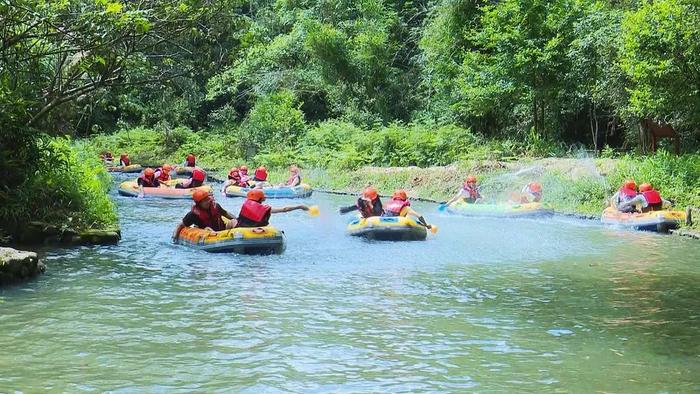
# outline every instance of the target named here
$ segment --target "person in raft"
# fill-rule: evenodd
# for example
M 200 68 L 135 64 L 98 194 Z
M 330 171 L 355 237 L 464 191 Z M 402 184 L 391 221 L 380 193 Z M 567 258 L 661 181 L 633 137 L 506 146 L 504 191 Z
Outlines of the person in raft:
M 262 189 L 251 189 L 248 193 L 239 213 L 238 219 L 236 227 L 261 227 L 269 225 L 270 214 L 290 212 L 296 210 L 300 210 L 309 211 L 309 207 L 305 205 L 286 206 L 278 208 L 274 208 L 264 204 L 265 195 Z
M 194 203 L 190 211 L 185 216 L 174 232 L 173 237 L 173 243 L 183 228 L 194 226 L 203 229 L 213 231 L 221 231 L 234 228 L 236 224 L 236 218 L 219 205 L 207 191 L 201 190 L 197 190 L 191 195 Z M 229 219 L 228 223 L 225 223 L 222 217 Z
M 373 187 L 367 187 L 357 201 L 355 205 L 339 208 L 339 213 L 344 214 L 353 211 L 359 211 L 362 217 L 366 218 L 374 216 L 381 216 L 385 213 L 380 199 L 379 198 L 377 190 Z
M 470 175 L 466 179 L 462 187 L 454 197 L 441 205 L 449 206 L 460 199 L 467 203 L 475 203 L 479 202 L 482 198 L 480 191 L 480 185 L 478 185 L 476 176 Z
M 114 161 L 113 155 L 111 151 L 106 151 L 99 155 L 100 159 L 104 162 L 104 164 L 108 166 L 112 166 L 113 164 L 113 159 Z
M 268 182 L 267 181 L 268 177 L 268 173 L 266 168 L 264 166 L 260 166 L 255 170 L 254 175 L 252 181 L 255 182 L 254 187 L 257 188 L 261 188 L 269 186 Z
M 163 182 L 169 181 L 171 179 L 170 174 L 171 169 L 172 171 L 172 166 L 168 164 L 163 164 L 163 166 L 156 169 L 155 172 L 155 176 L 158 181 Z
M 155 171 L 151 168 L 146 168 L 141 174 L 137 180 L 137 183 L 139 187 L 139 197 L 144 197 L 144 188 L 157 188 L 161 186 L 159 181 L 155 175 Z
M 129 157 L 127 153 L 122 153 L 120 156 L 120 160 L 119 165 L 122 166 L 128 166 L 130 165 L 130 161 Z
M 541 202 L 543 197 L 541 184 L 537 182 L 530 182 L 521 190 L 520 197 L 520 203 L 524 203 Z
M 395 217 L 399 216 L 403 217 L 412 216 L 416 218 L 420 224 L 429 229 L 432 229 L 431 225 L 427 223 L 424 217 L 411 208 L 411 204 L 408 200 L 407 193 L 403 190 L 396 190 L 393 194 L 391 199 L 385 204 L 383 216 L 390 217 Z
M 239 171 L 241 179 L 241 183 L 247 185 L 249 180 L 250 180 L 250 176 L 248 174 L 248 167 L 245 165 L 241 165 L 239 169 Z
M 285 183 L 278 185 L 281 187 L 293 187 L 298 186 L 302 183 L 302 179 L 301 175 L 300 170 L 296 165 L 293 165 L 289 167 L 290 176 Z
M 617 192 L 613 196 L 611 200 L 613 206 L 620 212 L 627 213 L 637 212 L 637 205 L 641 206 L 642 210 L 647 208 L 647 202 L 644 196 L 637 193 L 637 187 L 634 180 L 626 180 Z
M 658 191 L 654 189 L 652 185 L 648 183 L 644 183 L 639 186 L 639 191 L 644 198 L 648 206 L 642 208 L 642 212 L 658 211 L 669 207 L 673 205 L 671 202 L 663 198 Z
M 243 182 L 241 176 L 239 167 L 232 167 L 228 174 L 228 178 L 223 184 L 221 189 L 221 193 L 224 194 L 227 187 L 232 185 L 242 187 L 248 187 L 247 183 Z
M 196 160 L 195 156 L 191 153 L 189 153 L 182 164 L 183 167 L 195 167 L 196 165 Z
M 199 168 L 195 168 L 192 172 L 191 177 L 187 180 L 183 182 L 176 185 L 175 187 L 178 189 L 182 189 L 193 188 L 198 187 L 203 185 L 206 178 L 206 172 Z

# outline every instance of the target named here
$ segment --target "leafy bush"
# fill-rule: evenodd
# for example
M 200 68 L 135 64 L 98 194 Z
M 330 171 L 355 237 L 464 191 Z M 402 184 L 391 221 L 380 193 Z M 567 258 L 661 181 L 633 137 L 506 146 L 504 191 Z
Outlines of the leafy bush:
M 111 178 L 96 157 L 87 152 L 75 149 L 68 138 L 53 138 L 44 135 L 37 141 L 40 158 L 37 170 L 33 174 L 29 174 L 25 180 L 19 187 L 8 190 L 0 209 L 0 220 L 12 233 L 22 225 L 33 220 L 39 220 L 67 227 L 82 229 L 116 224 L 117 218 L 113 204 L 106 194 L 112 182 Z

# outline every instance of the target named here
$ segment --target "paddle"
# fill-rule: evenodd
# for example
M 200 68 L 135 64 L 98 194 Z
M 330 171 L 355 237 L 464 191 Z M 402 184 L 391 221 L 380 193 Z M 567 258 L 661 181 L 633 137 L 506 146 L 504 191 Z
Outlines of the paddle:
M 420 216 L 418 219 L 417 223 L 429 229 L 432 234 L 436 234 L 438 231 L 438 226 L 429 224 L 425 221 L 424 217 Z
M 310 206 L 308 210 L 308 214 L 312 217 L 316 217 L 319 216 L 320 212 L 319 206 L 315 205 L 314 206 Z

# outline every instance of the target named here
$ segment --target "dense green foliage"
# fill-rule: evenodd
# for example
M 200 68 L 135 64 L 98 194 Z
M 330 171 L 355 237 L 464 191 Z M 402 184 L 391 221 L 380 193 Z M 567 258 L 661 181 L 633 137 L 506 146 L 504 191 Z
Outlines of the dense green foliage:
M 15 201 L 27 179 L 43 177 L 47 136 L 97 136 L 93 148 L 128 150 L 137 161 L 179 161 L 190 150 L 218 168 L 234 158 L 278 166 L 295 161 L 313 167 L 353 169 L 363 165 L 440 165 L 462 160 L 567 153 L 572 145 L 601 150 L 607 145 L 620 150 L 645 150 L 648 138 L 640 138 L 639 119 L 652 118 L 672 124 L 681 133 L 685 152 L 696 152 L 700 142 L 700 7 L 696 0 L 621 1 L 593 0 L 325 0 L 307 1 L 269 0 L 172 0 L 131 2 L 120 0 L 0 0 L 0 205 Z M 63 207 L 65 200 L 43 200 L 44 207 Z M 68 176 L 81 185 L 90 181 L 74 177 L 82 171 L 70 169 Z

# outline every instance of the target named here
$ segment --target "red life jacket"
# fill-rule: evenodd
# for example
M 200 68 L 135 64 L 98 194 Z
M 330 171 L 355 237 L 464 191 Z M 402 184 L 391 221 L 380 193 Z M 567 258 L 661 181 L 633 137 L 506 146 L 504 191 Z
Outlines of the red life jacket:
M 252 200 L 247 200 L 243 204 L 240 211 L 239 216 L 239 220 L 244 219 L 249 222 L 254 223 L 258 225 L 267 225 L 268 220 L 271 213 L 271 207 Z
M 195 165 L 195 157 L 193 156 L 188 156 L 186 159 L 186 163 L 188 167 L 194 167 Z
M 201 208 L 196 204 L 193 206 L 191 211 L 196 215 L 197 215 L 201 222 L 204 227 L 208 227 L 216 231 L 221 231 L 225 229 L 225 225 L 221 216 L 217 203 L 212 202 L 208 211 Z
M 163 170 L 162 168 L 157 168 L 155 172 L 159 175 L 157 177 L 156 179 L 160 181 L 166 181 L 170 180 L 170 176 L 168 172 Z
M 290 186 L 293 185 L 295 180 L 298 179 L 298 181 L 297 185 L 301 184 L 301 177 L 299 174 L 295 174 L 288 178 L 286 185 Z
M 266 181 L 268 176 L 268 174 L 266 170 L 258 169 L 256 169 L 254 173 L 254 178 L 258 181 Z
M 411 205 L 409 201 L 406 201 L 398 199 L 390 199 L 385 208 L 385 214 L 388 216 L 400 216 L 405 207 L 409 207 Z
M 659 192 L 657 190 L 651 189 L 653 190 L 643 192 L 642 194 L 649 205 L 661 204 L 662 203 L 662 199 Z
M 196 181 L 202 182 L 205 180 L 206 174 L 203 170 L 199 169 L 194 169 L 192 172 L 192 179 Z
M 142 182 L 141 185 L 144 187 L 158 187 L 156 183 L 156 181 L 155 177 L 153 178 L 149 178 L 144 175 L 146 174 L 142 174 L 139 176 L 139 180 L 140 178 Z
M 479 188 L 478 186 L 473 188 L 469 186 L 468 187 L 468 183 L 463 185 L 463 190 L 467 192 L 468 192 L 469 196 L 470 199 L 475 200 L 479 198 L 480 197 Z
M 623 201 L 626 201 L 633 198 L 637 196 L 637 192 L 634 190 L 623 187 L 619 189 L 619 193 L 620 197 Z
M 128 156 L 123 154 L 121 155 L 120 156 L 120 162 L 124 165 L 122 166 L 126 166 L 130 165 L 130 160 Z

